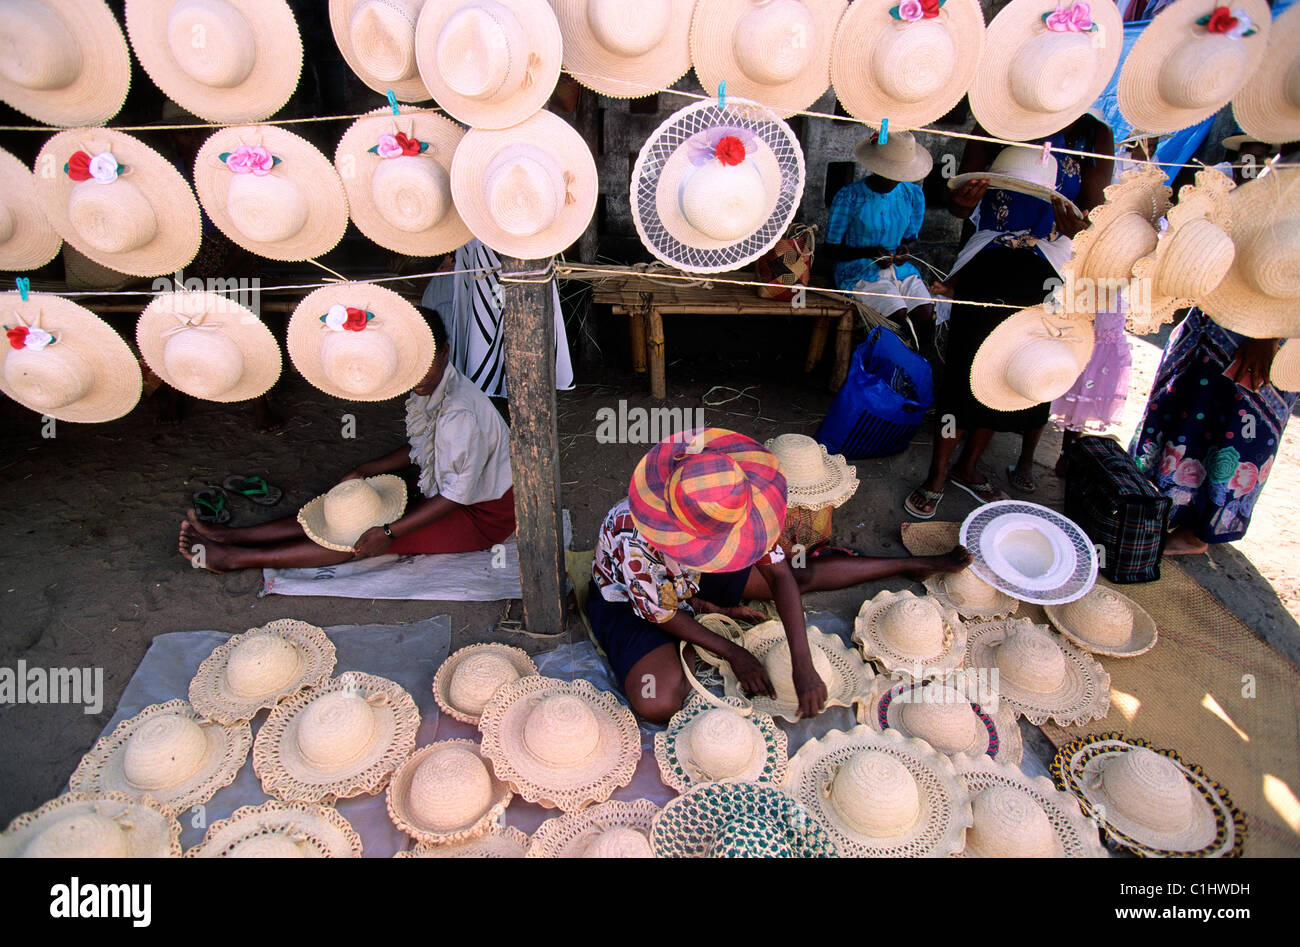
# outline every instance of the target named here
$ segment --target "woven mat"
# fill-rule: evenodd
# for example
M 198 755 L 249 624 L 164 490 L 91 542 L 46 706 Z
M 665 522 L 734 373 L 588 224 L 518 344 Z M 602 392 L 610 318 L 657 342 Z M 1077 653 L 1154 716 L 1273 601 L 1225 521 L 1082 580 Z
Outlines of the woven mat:
M 1160 640 L 1152 651 L 1132 659 L 1100 658 L 1112 678 L 1112 707 L 1107 719 L 1064 729 L 1048 723 L 1041 729 L 1058 746 L 1076 737 L 1115 730 L 1175 750 L 1224 785 L 1250 822 L 1245 855 L 1265 857 L 1300 856 L 1300 672 L 1286 657 L 1262 640 L 1178 565 L 1165 558 L 1158 582 L 1115 587 L 1145 608 L 1157 622 Z M 958 539 L 960 524 L 951 522 L 903 523 L 901 533 L 905 547 L 916 556 L 946 552 Z M 1022 603 L 1018 614 L 1047 624 L 1041 607 Z

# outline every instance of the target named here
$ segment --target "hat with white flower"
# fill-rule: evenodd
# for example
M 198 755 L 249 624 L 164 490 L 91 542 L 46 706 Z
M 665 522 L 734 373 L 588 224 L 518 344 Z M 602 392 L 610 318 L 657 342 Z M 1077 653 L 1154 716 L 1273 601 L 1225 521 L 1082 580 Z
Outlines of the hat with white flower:
M 103 793 L 69 792 L 15 818 L 0 837 L 0 858 L 168 858 L 181 856 L 180 825 L 171 813 L 162 809 L 151 797 L 134 798 L 129 794 L 113 792 Z
M 63 240 L 50 224 L 36 197 L 33 174 L 24 163 L 7 151 L 0 149 L 0 269 L 18 271 L 37 269 L 49 262 L 57 255 Z
M 363 848 L 360 836 L 344 816 L 331 806 L 307 803 L 272 800 L 260 805 L 240 807 L 228 818 L 212 823 L 199 844 L 183 853 L 186 858 L 360 858 Z
M 371 89 L 382 94 L 391 89 L 398 100 L 404 102 L 420 102 L 433 98 L 419 74 L 415 51 L 415 31 L 424 0 L 329 0 L 330 25 L 339 51 L 353 72 Z
M 695 0 L 554 0 L 553 4 L 563 40 L 563 68 L 578 82 L 605 96 L 616 98 L 635 98 L 654 94 L 671 86 L 691 69 L 689 37 Z
M 1237 93 L 1232 103 L 1234 117 L 1239 125 L 1258 140 L 1277 144 L 1300 140 L 1300 7 L 1292 6 L 1285 10 L 1272 24 L 1263 61 Z

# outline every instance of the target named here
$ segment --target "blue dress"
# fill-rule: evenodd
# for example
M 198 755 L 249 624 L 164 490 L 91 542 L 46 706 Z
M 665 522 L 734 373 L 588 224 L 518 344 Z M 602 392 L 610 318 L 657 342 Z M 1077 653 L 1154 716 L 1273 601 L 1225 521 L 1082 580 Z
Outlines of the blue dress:
M 912 182 L 899 182 L 889 192 L 879 193 L 868 186 L 865 177 L 840 189 L 832 201 L 826 238 L 828 242 L 855 248 L 874 246 L 893 252 L 905 241 L 916 239 L 919 235 L 925 212 L 925 197 L 920 186 Z M 873 260 L 866 258 L 838 262 L 834 268 L 834 277 L 837 288 L 851 291 L 861 279 L 870 282 L 879 279 L 879 268 Z M 916 267 L 909 262 L 894 267 L 898 279 L 920 275 Z

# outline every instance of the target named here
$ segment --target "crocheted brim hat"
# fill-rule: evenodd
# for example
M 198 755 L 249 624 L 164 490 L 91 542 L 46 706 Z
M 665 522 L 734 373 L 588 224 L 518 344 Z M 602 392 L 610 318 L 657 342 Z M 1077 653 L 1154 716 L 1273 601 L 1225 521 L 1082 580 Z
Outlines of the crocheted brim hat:
M 1236 809 L 1227 790 L 1196 766 L 1181 759 L 1173 750 L 1156 748 L 1144 740 L 1113 732 L 1082 738 L 1063 745 L 1052 762 L 1052 774 L 1059 787 L 1076 798 L 1087 815 L 1098 822 L 1109 844 L 1144 857 L 1233 857 L 1241 855 L 1247 828 L 1245 816 Z
M 878 730 L 896 729 L 906 737 L 924 740 L 940 752 L 950 756 L 962 753 L 984 754 L 996 760 L 1018 766 L 1023 756 L 1023 744 L 1014 710 L 996 698 L 984 705 L 972 700 L 967 688 L 956 683 L 939 681 L 917 682 L 879 676 L 874 681 L 870 700 L 858 706 L 858 720 Z
M 1249 79 L 1239 90 L 1232 102 L 1233 114 L 1238 124 L 1256 139 L 1276 144 L 1300 140 L 1300 12 L 1300 8 L 1288 8 L 1272 22 L 1263 61 L 1250 75 Z
M 185 852 L 185 857 L 206 858 L 360 858 L 363 850 L 361 838 L 348 821 L 332 806 L 273 800 L 260 805 L 240 807 L 230 818 L 215 822 L 208 829 L 202 842 Z
M 1283 391 L 1292 392 L 1300 391 L 1300 344 L 1294 344 L 1289 341 L 1282 345 L 1274 359 L 1270 371 L 1270 381 L 1273 386 Z
M 492 764 L 495 774 L 526 801 L 570 812 L 607 799 L 614 790 L 630 783 L 641 754 L 639 733 L 634 714 L 611 693 L 598 689 L 585 680 L 566 681 L 533 675 L 502 686 L 484 709 L 478 725 L 482 734 L 481 752 Z
M 411 754 L 421 718 L 411 695 L 395 682 L 374 675 L 349 671 L 318 686 L 302 691 L 276 706 L 258 733 L 253 748 L 253 766 L 265 793 L 285 801 L 320 802 L 331 804 L 334 800 L 364 794 L 376 794 L 386 786 L 394 770 Z
M 801 434 L 783 434 L 766 441 L 764 445 L 777 459 L 786 478 L 787 506 L 816 510 L 840 506 L 853 496 L 859 485 L 856 468 L 848 464 L 842 454 L 829 455 L 827 449 L 812 438 Z
M 852 638 L 866 659 L 876 662 L 889 673 L 915 680 L 946 676 L 961 665 L 965 654 L 966 630 L 957 612 L 929 596 L 919 597 L 909 591 L 895 592 L 883 590 L 863 603 L 856 618 Z
M 954 191 L 971 180 L 986 180 L 990 188 L 1021 193 L 1046 201 L 1058 200 L 1078 215 L 1084 216 L 1076 205 L 1055 189 L 1058 167 L 1057 158 L 1040 150 L 1011 145 L 1007 145 L 996 155 L 988 170 L 980 172 L 969 172 L 956 175 L 948 179 L 948 187 Z
M 326 493 L 311 500 L 299 510 L 297 518 L 308 538 L 324 548 L 342 552 L 351 551 L 366 530 L 389 524 L 400 517 L 406 505 L 406 483 L 399 477 L 388 473 L 368 478 L 348 480 L 338 484 Z
M 327 681 L 335 668 L 336 647 L 319 627 L 295 619 L 280 619 L 233 636 L 215 649 L 200 665 L 188 688 L 189 702 L 201 716 L 225 724 L 251 719 L 262 709 L 270 707 L 304 688 L 317 686 Z
M 1129 597 L 1109 587 L 1097 586 L 1082 598 L 1063 605 L 1046 605 L 1045 611 L 1050 621 L 1071 643 L 1088 652 L 1116 657 L 1132 657 L 1145 653 L 1155 646 L 1158 635 L 1156 623 L 1149 613 Z
M 1054 400 L 1069 391 L 1089 362 L 1095 342 L 1093 327 L 1087 315 L 1059 315 L 1040 305 L 1013 314 L 1002 321 L 984 341 L 976 352 L 970 371 L 971 391 L 980 402 L 999 411 L 1021 410 Z
M 35 182 L 31 171 L 22 162 L 7 151 L 0 149 L 0 269 L 23 271 L 42 267 L 57 255 L 63 240 L 50 224 L 35 195 Z
M 926 578 L 923 583 L 929 593 L 945 607 L 955 609 L 962 619 L 987 619 L 1004 617 L 1017 611 L 1020 603 L 1016 598 L 992 586 L 970 569 L 966 568 L 957 573 L 943 573 Z
M 537 668 L 530 656 L 522 649 L 499 643 L 479 643 L 464 647 L 451 654 L 440 666 L 434 676 L 432 687 L 435 700 L 440 708 L 451 717 L 464 723 L 477 726 L 483 709 L 501 687 L 520 678 L 536 674 Z
M 854 149 L 855 157 L 867 170 L 890 180 L 914 182 L 919 181 L 929 174 L 934 161 L 928 150 L 921 145 L 910 132 L 903 131 L 890 135 L 884 144 L 879 143 L 878 137 L 869 137 L 859 142 Z
M 685 271 L 705 273 L 733 271 L 760 257 L 785 234 L 799 207 L 806 174 L 801 146 L 790 127 L 774 113 L 755 102 L 727 97 L 724 108 L 715 100 L 697 102 L 674 113 L 649 136 L 638 155 L 631 178 L 630 201 L 635 225 L 642 242 L 658 260 Z
M 1085 532 L 1071 520 L 1045 506 L 1014 500 L 987 503 L 973 511 L 962 524 L 959 541 L 974 555 L 970 569 L 989 584 L 1023 601 L 1039 604 L 1061 604 L 1082 597 L 1096 582 L 1098 562 L 1096 549 Z
M 391 89 L 401 102 L 421 102 L 433 97 L 419 76 L 415 52 L 415 31 L 424 0 L 329 0 L 330 24 L 338 49 L 353 72 L 371 89 L 382 94 Z
M 635 98 L 651 95 L 670 87 L 691 68 L 689 37 L 695 0 L 554 0 L 553 4 L 563 40 L 563 69 L 580 83 L 607 97 Z
M 387 790 L 386 803 L 390 817 L 398 828 L 418 841 L 430 844 L 451 844 L 480 836 L 501 818 L 512 797 L 510 788 L 494 776 L 474 740 L 454 739 L 435 742 L 416 751 L 394 773 Z
M 649 838 L 653 821 L 661 809 L 650 800 L 641 799 L 631 802 L 612 800 L 575 812 L 569 813 L 544 821 L 531 837 L 527 852 L 528 858 L 648 858 L 655 857 Z
M 663 783 L 679 793 L 698 783 L 725 780 L 784 784 L 788 755 L 788 738 L 770 715 L 756 710 L 746 711 L 745 702 L 735 697 L 723 698 L 724 706 L 714 705 L 693 692 L 663 730 L 654 735 L 655 756 Z
M 0 858 L 158 858 L 181 857 L 180 826 L 170 811 L 166 811 L 149 796 L 138 798 L 118 792 L 101 793 L 70 792 L 14 819 L 0 837 Z
M 730 858 L 796 857 L 804 858 L 837 857 L 839 852 L 834 841 L 809 810 L 778 788 L 764 783 L 714 782 L 696 785 L 666 804 L 651 826 L 651 842 L 658 857 L 707 857 Z
M 1089 225 L 1072 239 L 1072 257 L 1062 266 L 1062 277 L 1068 285 L 1073 280 L 1129 280 L 1134 262 L 1156 250 L 1158 221 L 1168 213 L 1171 190 L 1165 183 L 1165 172 L 1159 165 L 1147 164 L 1123 174 L 1120 182 L 1106 186 L 1104 203 L 1092 209 L 1088 214 Z M 1067 299 L 1074 300 L 1079 292 L 1067 292 Z M 1096 313 L 1095 305 L 1087 314 Z M 1101 294 L 1090 294 L 1094 300 Z
M 73 792 L 122 792 L 138 800 L 147 795 L 174 814 L 209 800 L 218 790 L 232 782 L 248 756 L 253 735 L 247 722 L 224 725 L 202 718 L 187 701 L 176 699 L 147 707 L 138 714 L 118 724 L 110 734 L 99 739 L 79 764 L 69 780 Z
M 950 760 L 922 740 L 904 737 L 897 729 L 879 732 L 861 724 L 849 731 L 832 730 L 823 737 L 805 743 L 791 759 L 788 791 L 832 837 L 842 857 L 945 857 L 959 852 L 972 817 L 969 793 Z
M 443 845 L 416 844 L 409 850 L 396 853 L 395 858 L 525 858 L 530 838 L 516 827 L 492 826 L 483 836 L 465 842 Z

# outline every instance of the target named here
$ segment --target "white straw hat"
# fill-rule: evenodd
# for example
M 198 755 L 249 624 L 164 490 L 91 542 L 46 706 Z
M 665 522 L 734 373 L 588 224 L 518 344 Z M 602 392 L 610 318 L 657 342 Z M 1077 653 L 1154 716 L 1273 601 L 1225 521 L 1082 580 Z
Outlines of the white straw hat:
M 856 468 L 848 464 L 842 454 L 829 455 L 826 447 L 810 437 L 800 434 L 783 434 L 763 442 L 764 446 L 776 456 L 786 477 L 788 506 L 815 510 L 841 506 L 853 496 L 859 485 Z
M 522 649 L 499 643 L 479 643 L 464 647 L 451 654 L 439 667 L 433 678 L 433 695 L 438 706 L 451 717 L 464 723 L 477 726 L 483 709 L 501 687 L 520 678 L 537 674 L 537 668 L 531 657 Z
M 433 97 L 420 78 L 416 59 L 415 32 L 424 0 L 329 0 L 329 13 L 332 32 L 340 52 L 352 71 L 371 89 L 382 94 L 391 89 L 399 101 L 420 103 Z
M 214 822 L 208 829 L 202 842 L 184 853 L 187 858 L 357 858 L 362 857 L 362 840 L 348 821 L 333 806 L 272 800 L 259 805 L 241 807 L 229 818 Z
M 1233 114 L 1239 126 L 1259 140 L 1277 144 L 1300 140 L 1300 13 L 1293 6 L 1280 14 L 1272 23 L 1263 60 L 1240 89 L 1232 102 Z
M 735 697 L 723 698 L 724 707 L 714 705 L 693 692 L 663 730 L 654 735 L 654 752 L 663 784 L 680 793 L 697 783 L 725 780 L 784 784 L 788 754 L 788 738 L 770 715 L 756 710 L 745 711 L 744 702 Z
M 1088 213 L 1089 225 L 1072 239 L 1072 256 L 1062 267 L 1062 276 L 1068 286 L 1074 280 L 1129 280 L 1135 262 L 1157 249 L 1158 221 L 1168 213 L 1171 190 L 1166 184 L 1164 168 L 1155 164 L 1143 164 L 1138 168 L 1124 173 L 1120 182 L 1105 187 L 1105 202 Z M 1074 299 L 1078 293 L 1067 292 L 1067 299 Z M 1095 307 L 1086 314 L 1095 314 Z
M 511 789 L 495 776 L 481 755 L 478 744 L 469 739 L 454 739 L 436 742 L 417 750 L 394 773 L 387 790 L 386 803 L 390 818 L 398 828 L 418 841 L 430 844 L 453 844 L 480 836 L 501 819 L 512 797 Z
M 516 125 L 543 108 L 558 81 L 564 46 L 556 16 L 548 0 L 427 0 L 421 10 L 415 33 L 415 52 L 420 78 L 446 113 L 471 127 L 501 129 Z
M 1054 400 L 1069 391 L 1090 360 L 1095 342 L 1092 322 L 1087 316 L 1055 314 L 1040 305 L 1014 313 L 1003 320 L 981 344 L 975 355 L 970 371 L 971 392 L 985 405 L 998 411 L 1016 411 Z
M 286 336 L 286 349 L 297 370 L 314 386 L 335 397 L 353 401 L 383 401 L 406 394 L 424 378 L 432 366 L 435 355 L 435 340 L 427 322 L 411 303 L 393 291 L 371 283 L 339 283 L 321 287 L 304 297 L 289 320 Z
M 415 844 L 410 850 L 396 853 L 395 858 L 521 858 L 525 857 L 530 838 L 518 828 L 497 825 L 491 827 L 484 835 L 468 841 L 444 845 Z
M 651 95 L 670 87 L 691 68 L 689 38 L 694 0 L 554 0 L 553 4 L 563 40 L 563 68 L 579 82 L 602 95 L 615 98 L 635 98 Z
M 661 809 L 650 800 L 640 799 L 631 802 L 612 800 L 549 819 L 541 824 L 531 838 L 527 852 L 528 858 L 651 858 L 656 857 L 649 838 L 653 821 Z
M 734 270 L 760 257 L 784 235 L 800 204 L 806 171 L 801 147 L 791 128 L 772 112 L 753 102 L 728 97 L 723 110 L 715 99 L 694 103 L 673 114 L 645 141 L 632 172 L 630 198 L 634 222 L 643 244 L 663 263 L 690 272 L 722 272 Z
M 942 573 L 926 578 L 923 583 L 930 595 L 946 607 L 955 609 L 962 619 L 987 619 L 1004 617 L 1017 611 L 1019 602 L 1016 598 L 991 585 L 970 569 L 966 568 L 956 573 Z
M 1026 194 L 1046 201 L 1059 200 L 1081 217 L 1082 213 L 1075 204 L 1055 189 L 1058 167 L 1056 158 L 1050 154 L 1045 154 L 1042 149 L 1008 145 L 998 152 L 987 171 L 962 173 L 948 179 L 948 188 L 955 190 L 971 180 L 987 180 L 990 188 Z
M 346 480 L 305 504 L 298 512 L 297 518 L 308 538 L 324 548 L 342 552 L 352 551 L 360 537 L 370 529 L 389 524 L 401 517 L 406 505 L 406 485 L 402 478 L 391 474 L 382 474 L 372 477 Z
M 932 168 L 933 160 L 929 151 L 917 141 L 910 131 L 902 131 L 890 134 L 885 144 L 880 144 L 878 136 L 871 136 L 862 140 L 855 146 L 854 153 L 858 161 L 869 171 L 891 180 L 917 182 L 926 177 Z
M 1273 361 L 1270 371 L 1270 382 L 1276 388 L 1283 391 L 1292 392 L 1300 391 L 1300 344 L 1294 344 L 1288 340 L 1280 349 Z
M 138 799 L 122 792 L 95 793 L 69 792 L 13 819 L 0 838 L 0 858 L 160 858 L 181 857 L 180 826 L 172 814 L 161 807 L 148 795 Z
M 812 858 L 838 857 L 839 852 L 832 838 L 810 811 L 782 790 L 770 784 L 729 781 L 697 784 L 667 803 L 655 818 L 651 830 L 651 841 L 657 857 L 724 858 L 795 857 Z
M 1017 500 L 1007 500 L 981 505 L 968 516 L 961 526 L 960 541 L 973 554 L 972 571 L 991 585 L 1023 601 L 1040 604 L 1056 604 L 1074 600 L 1086 594 L 1096 582 L 1098 563 L 1096 548 L 1078 525 L 1050 508 Z
M 263 791 L 281 800 L 332 804 L 334 800 L 364 794 L 375 795 L 386 786 L 394 770 L 412 753 L 421 714 L 410 694 L 395 682 L 370 674 L 348 671 L 319 686 L 304 690 L 276 706 L 260 729 L 253 747 L 253 769 L 260 779 Z
M 984 754 L 1001 762 L 1019 766 L 1023 753 L 1023 743 L 1014 711 L 995 697 L 993 706 L 983 705 L 970 700 L 965 688 L 951 681 L 934 680 L 921 682 L 882 676 L 875 678 L 870 701 L 858 706 L 858 720 L 878 730 L 896 729 L 906 737 L 924 740 L 940 752 L 950 756 L 960 753 Z
M 122 273 L 147 277 L 169 275 L 191 263 L 201 242 L 201 215 L 188 182 L 170 162 L 137 139 L 116 130 L 104 128 L 84 128 L 60 132 L 44 143 L 35 166 L 55 172 L 35 175 L 36 195 L 50 224 L 71 245 L 97 263 Z
M 138 360 L 114 329 L 98 316 L 64 297 L 34 293 L 24 303 L 17 292 L 0 296 L 0 325 L 9 337 L 0 347 L 0 391 L 31 410 L 62 421 L 89 423 L 114 420 L 127 414 L 139 400 L 142 384 Z
M 104 0 L 60 0 L 56 3 L 33 0 L 10 0 L 0 5 L 0 47 L 8 51 L 0 63 L 0 100 L 38 121 L 58 126 L 90 126 L 102 124 L 117 114 L 125 102 L 131 75 L 130 56 L 118 22 Z
M 296 619 L 278 619 L 229 638 L 210 653 L 200 665 L 188 688 L 189 702 L 201 716 L 225 724 L 251 719 L 261 710 L 269 707 L 307 687 L 317 686 L 328 680 L 335 666 L 336 649 L 321 628 Z
M 241 123 L 261 121 L 281 109 L 297 89 L 303 58 L 303 46 L 294 14 L 286 0 L 125 0 L 126 23 L 133 49 L 150 78 L 168 97 L 193 114 L 213 123 Z
M 80 762 L 70 779 L 70 789 L 79 792 L 123 792 L 137 799 L 148 795 L 173 814 L 208 801 L 218 790 L 232 782 L 248 757 L 252 736 L 248 722 L 224 725 L 202 718 L 187 701 L 176 699 L 148 706 L 138 714 L 118 724 L 110 735 L 100 738 Z
M 32 173 L 22 162 L 7 151 L 0 149 L 0 269 L 23 271 L 42 267 L 57 255 L 62 244 L 62 239 L 49 222 L 35 195 L 35 181 Z
M 855 621 L 852 637 L 866 659 L 875 661 L 888 672 L 911 680 L 946 676 L 961 665 L 965 654 L 966 630 L 957 612 L 931 597 L 919 597 L 910 591 L 897 592 L 882 590 L 876 596 L 863 602 Z
M 1134 43 L 1121 70 L 1117 89 L 1119 110 L 1137 133 L 1169 134 L 1196 124 L 1224 107 L 1249 80 L 1265 56 L 1272 17 L 1267 0 L 1232 0 L 1230 8 L 1220 6 L 1219 0 L 1180 0 L 1159 12 Z
M 838 100 L 850 114 L 876 128 L 887 118 L 892 131 L 926 126 L 944 116 L 960 102 L 974 79 L 985 48 L 985 18 L 978 0 L 944 0 L 907 4 L 894 0 L 854 0 L 838 24 L 831 60 L 831 78 Z
M 1088 652 L 1115 657 L 1132 657 L 1146 653 L 1156 645 L 1158 634 L 1155 620 L 1136 602 L 1114 589 L 1098 585 L 1082 598 L 1066 604 L 1044 606 L 1047 617 L 1062 635 L 1078 647 Z

